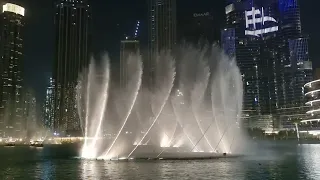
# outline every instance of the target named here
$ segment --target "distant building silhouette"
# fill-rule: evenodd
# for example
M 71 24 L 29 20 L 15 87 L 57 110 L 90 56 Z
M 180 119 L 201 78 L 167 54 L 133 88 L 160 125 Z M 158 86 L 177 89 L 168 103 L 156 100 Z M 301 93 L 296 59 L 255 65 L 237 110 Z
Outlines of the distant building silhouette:
M 176 19 L 176 0 L 148 0 L 148 52 L 148 58 L 146 62 L 144 62 L 145 72 L 146 77 L 150 79 L 149 83 L 152 83 L 155 69 L 155 59 L 158 53 L 164 50 L 172 50 L 176 43 L 177 39 L 176 30 L 177 26 Z
M 79 74 L 87 68 L 89 59 L 89 55 L 90 27 L 91 27 L 90 22 L 91 17 L 90 6 L 87 0 L 55 0 L 55 7 L 56 11 L 54 20 L 55 28 L 55 56 L 53 74 L 53 78 L 55 90 L 55 118 L 53 127 L 56 132 L 62 135 L 66 135 L 70 132 L 80 131 L 80 121 L 76 108 L 75 90 Z
M 120 86 L 121 88 L 125 88 L 127 87 L 128 79 L 130 76 L 130 74 L 128 74 L 127 65 L 129 63 L 129 59 L 130 55 L 135 55 L 140 54 L 140 42 L 138 39 L 140 25 L 140 21 L 137 21 L 134 31 L 133 35 L 132 37 L 128 36 L 125 37 L 125 40 L 122 40 L 120 43 Z
M 315 71 L 314 75 L 314 79 L 320 79 L 320 68 L 316 68 Z
M 23 101 L 22 97 L 23 79 L 22 74 L 23 52 L 23 36 L 25 8 L 11 3 L 7 3 L 2 6 L 2 12 L 0 16 L 0 60 L 0 131 L 0 137 L 5 137 L 12 136 L 17 137 L 22 136 L 24 128 L 23 115 Z
M 24 114 L 23 117 L 25 120 L 25 129 L 27 133 L 26 134 L 27 138 L 32 138 L 32 136 L 34 136 L 39 129 L 37 119 L 38 121 L 37 112 L 37 103 L 34 91 L 33 91 L 30 89 L 29 89 L 25 91 L 23 95 L 24 95 L 24 106 L 23 110 Z
M 178 32 L 177 36 L 179 41 L 195 44 L 203 43 L 212 45 L 212 43 L 220 41 L 220 28 L 218 22 L 215 22 L 214 19 L 213 14 L 210 9 L 206 10 L 199 11 L 189 12 L 191 11 L 185 12 L 181 12 L 178 17 Z
M 305 104 L 306 100 L 304 94 L 303 85 L 312 80 L 312 64 L 309 58 L 308 42 L 308 38 L 301 34 L 301 30 L 300 13 L 298 0 L 258 0 L 254 1 L 248 0 L 239 1 L 235 0 L 227 0 L 227 6 L 225 7 L 226 19 L 226 26 L 221 32 L 221 43 L 225 53 L 230 56 L 235 57 L 242 75 L 244 91 L 244 113 L 246 117 L 251 117 L 257 120 L 269 117 L 275 120 L 275 124 L 280 124 L 280 128 L 295 128 L 292 122 L 294 118 L 302 119 L 305 115 Z
M 140 49 L 140 44 L 138 40 L 133 40 L 135 39 L 130 40 L 129 38 L 125 40 L 123 40 L 121 41 L 120 48 L 120 84 L 121 88 L 125 88 L 127 87 L 128 79 L 130 76 L 127 71 L 127 64 L 129 59 L 128 59 L 130 55 L 135 55 L 139 53 Z
M 48 87 L 47 85 L 45 100 L 43 110 L 43 124 L 45 127 L 46 128 L 53 131 L 54 129 L 54 93 L 55 88 L 54 86 L 54 82 L 52 78 L 50 78 L 49 83 Z

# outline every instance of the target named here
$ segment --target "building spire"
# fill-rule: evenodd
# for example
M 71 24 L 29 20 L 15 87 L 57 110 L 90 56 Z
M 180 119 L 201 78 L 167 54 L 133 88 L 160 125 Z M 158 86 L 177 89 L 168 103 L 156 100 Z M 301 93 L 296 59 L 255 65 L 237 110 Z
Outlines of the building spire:
M 135 27 L 134 35 L 134 39 L 136 39 L 138 36 L 140 24 L 140 22 L 138 19 Z

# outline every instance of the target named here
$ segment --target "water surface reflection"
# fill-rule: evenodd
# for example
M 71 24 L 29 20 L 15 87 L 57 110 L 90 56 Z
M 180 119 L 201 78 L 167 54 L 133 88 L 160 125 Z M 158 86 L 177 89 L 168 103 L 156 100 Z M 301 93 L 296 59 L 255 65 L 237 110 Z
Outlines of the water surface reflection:
M 127 162 L 115 161 L 106 161 L 84 160 L 75 158 L 69 151 L 66 156 L 55 154 L 58 152 L 63 152 L 63 150 L 56 151 L 51 149 L 45 149 L 37 150 L 24 147 L 20 147 L 8 148 L 0 147 L 0 179 L 19 179 L 23 180 L 40 179 L 46 180 L 57 179 L 61 180 L 68 179 L 78 179 L 82 180 L 95 179 L 137 179 L 141 180 L 148 179 L 208 179 L 231 180 L 235 179 L 239 180 L 252 179 L 289 179 L 287 180 L 301 179 L 305 180 L 312 179 L 320 179 L 320 145 L 298 145 L 294 143 L 285 143 L 279 144 L 271 143 L 267 143 L 259 146 L 258 150 L 246 157 L 214 160 L 188 161 L 131 161 Z

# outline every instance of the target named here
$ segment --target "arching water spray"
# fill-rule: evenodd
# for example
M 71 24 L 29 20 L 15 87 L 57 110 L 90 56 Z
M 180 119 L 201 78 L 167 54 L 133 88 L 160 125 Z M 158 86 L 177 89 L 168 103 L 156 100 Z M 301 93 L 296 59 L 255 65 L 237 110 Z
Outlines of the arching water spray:
M 78 84 L 77 93 L 78 112 L 84 122 L 83 127 L 85 138 L 81 154 L 82 158 L 100 158 L 104 159 L 150 157 L 165 157 L 170 154 L 180 156 L 206 156 L 215 152 L 216 148 L 224 152 L 241 153 L 238 148 L 247 140 L 240 129 L 242 105 L 242 81 L 240 72 L 234 60 L 222 55 L 216 47 L 208 48 L 185 47 L 181 46 L 177 51 L 160 53 L 155 62 L 148 60 L 147 66 L 142 67 L 142 60 L 139 54 L 129 56 L 132 62 L 120 68 L 127 72 L 129 82 L 124 89 L 117 90 L 118 79 L 114 77 L 117 72 L 112 72 L 114 68 L 106 67 L 97 67 L 92 63 Z M 158 132 L 167 134 L 159 137 Z M 183 92 L 183 97 L 176 96 Z M 165 143 L 167 148 L 160 147 Z M 187 154 L 180 155 L 181 151 Z M 103 60 L 108 61 L 108 57 Z
M 100 158 L 104 158 L 109 159 L 111 158 L 107 156 L 114 145 L 126 124 L 134 106 L 137 98 L 138 97 L 138 93 L 141 85 L 142 67 L 142 62 L 141 64 L 140 58 L 137 62 L 138 66 L 138 71 L 137 69 L 138 75 L 138 82 L 135 88 L 134 89 L 134 94 L 133 99 L 129 108 L 129 110 L 128 110 L 123 123 L 115 138 L 108 149 L 104 154 L 102 157 L 98 157 Z

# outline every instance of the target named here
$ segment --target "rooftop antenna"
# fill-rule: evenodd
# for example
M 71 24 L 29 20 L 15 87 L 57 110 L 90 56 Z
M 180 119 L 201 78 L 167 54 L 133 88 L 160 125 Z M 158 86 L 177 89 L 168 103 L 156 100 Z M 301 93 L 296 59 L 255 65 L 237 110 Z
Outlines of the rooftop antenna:
M 134 38 L 135 40 L 138 36 L 139 29 L 140 25 L 140 21 L 138 20 L 135 27 L 134 34 Z

